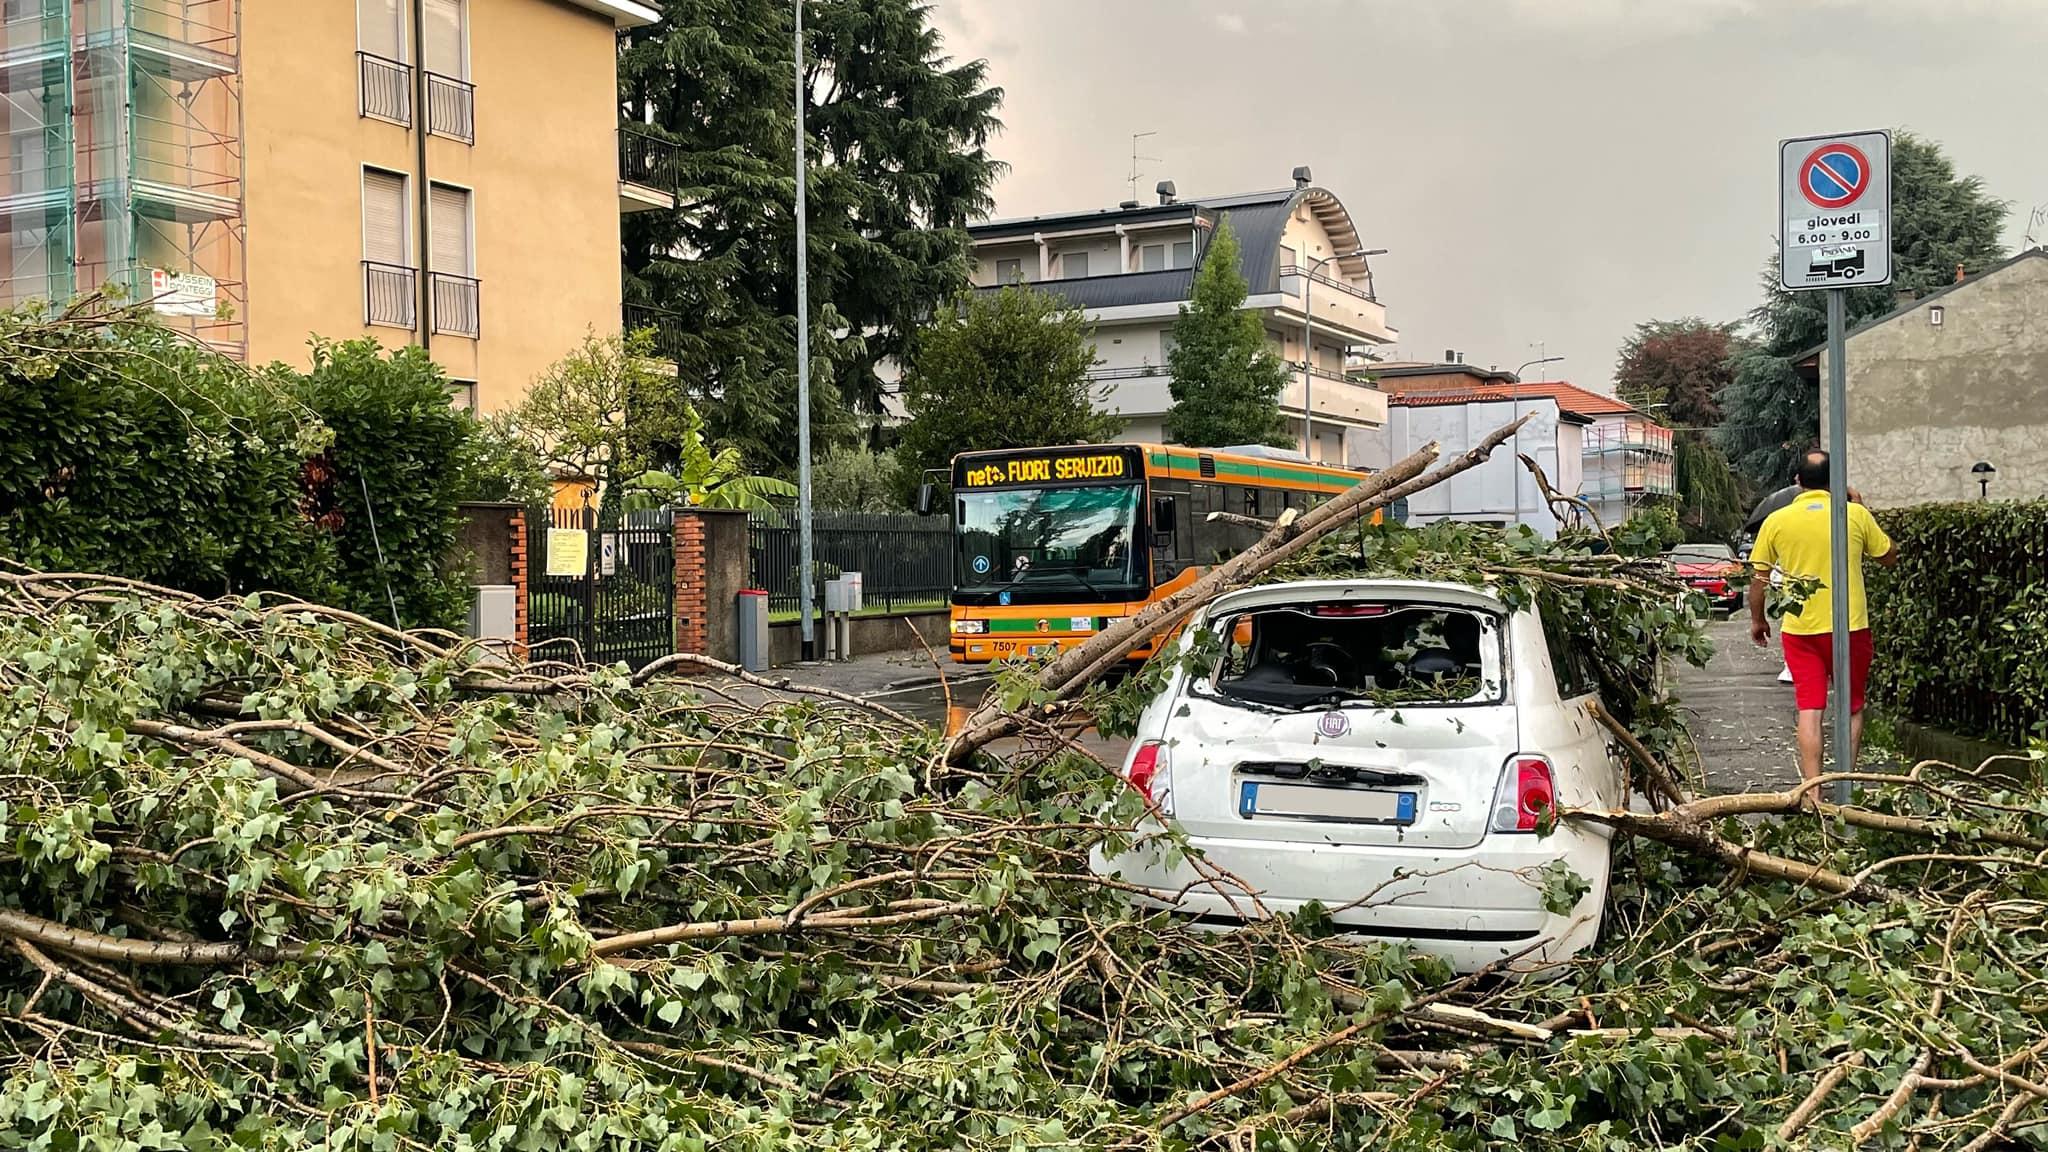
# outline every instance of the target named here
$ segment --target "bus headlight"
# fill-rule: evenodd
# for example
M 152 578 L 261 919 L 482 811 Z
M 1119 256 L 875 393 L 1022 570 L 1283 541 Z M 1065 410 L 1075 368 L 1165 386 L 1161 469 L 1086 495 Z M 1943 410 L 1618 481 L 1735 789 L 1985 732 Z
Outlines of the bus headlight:
M 969 619 L 959 619 L 952 622 L 952 628 L 955 633 L 972 635 L 985 634 L 988 630 L 988 624 L 987 620 Z

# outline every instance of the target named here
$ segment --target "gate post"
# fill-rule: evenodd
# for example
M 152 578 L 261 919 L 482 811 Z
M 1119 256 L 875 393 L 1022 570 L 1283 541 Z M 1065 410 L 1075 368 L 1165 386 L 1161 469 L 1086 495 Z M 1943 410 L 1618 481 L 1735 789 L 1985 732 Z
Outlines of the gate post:
M 697 508 L 677 508 L 674 514 L 674 607 L 677 652 L 704 654 L 707 648 L 706 619 L 708 608 L 706 570 L 705 525 Z
M 737 595 L 748 583 L 748 520 L 745 511 L 688 507 L 675 510 L 675 591 L 678 651 L 705 654 L 731 663 L 739 658 Z
M 510 552 L 511 581 L 515 589 L 515 655 L 522 660 L 526 659 L 530 651 L 529 624 L 529 537 L 526 510 L 522 507 L 512 512 Z

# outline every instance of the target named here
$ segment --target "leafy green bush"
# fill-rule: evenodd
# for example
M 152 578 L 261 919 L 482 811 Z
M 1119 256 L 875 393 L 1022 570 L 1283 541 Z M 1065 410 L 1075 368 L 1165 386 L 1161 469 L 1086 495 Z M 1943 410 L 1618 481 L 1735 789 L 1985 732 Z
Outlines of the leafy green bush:
M 0 314 L 0 557 L 37 569 L 103 572 L 207 595 L 273 590 L 387 619 L 394 599 L 406 625 L 454 627 L 464 618 L 467 582 L 447 569 L 457 537 L 456 503 L 490 482 L 510 492 L 533 481 L 501 448 L 481 439 L 476 421 L 451 409 L 440 369 L 418 348 L 387 355 L 374 341 L 319 344 L 310 374 L 275 365 L 259 373 L 178 337 L 137 312 L 81 306 L 61 315 L 32 309 Z M 364 502 L 366 490 L 376 521 L 374 536 Z
M 154 324 L 118 315 L 65 320 L 26 313 L 0 313 L 0 555 L 40 569 L 105 572 L 207 594 L 263 587 L 288 589 L 311 598 L 330 598 L 339 564 L 333 541 L 302 508 L 301 463 L 331 439 L 326 429 L 293 398 L 289 380 L 253 379 L 242 367 L 181 340 Z
M 333 445 L 325 455 L 324 502 L 340 514 L 328 523 L 343 561 L 338 577 L 340 606 L 384 620 L 395 609 L 406 626 L 457 627 L 467 610 L 467 578 L 449 567 L 459 531 L 457 500 L 474 420 L 450 407 L 444 374 L 423 349 L 409 346 L 387 354 L 377 342 L 365 339 L 340 343 L 316 342 L 311 373 L 293 378 L 305 403 L 334 434 Z
M 1880 511 L 1877 518 L 1899 548 L 1899 563 L 1869 576 L 1869 603 L 1876 653 L 1871 679 L 1872 693 L 1903 716 L 1964 734 L 2021 745 L 2048 733 L 2048 587 L 2048 501 L 1938 504 Z

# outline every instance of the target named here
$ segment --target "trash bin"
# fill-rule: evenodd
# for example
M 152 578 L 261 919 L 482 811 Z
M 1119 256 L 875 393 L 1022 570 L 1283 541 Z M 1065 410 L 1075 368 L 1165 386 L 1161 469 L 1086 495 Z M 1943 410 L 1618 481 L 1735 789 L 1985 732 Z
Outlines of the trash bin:
M 755 672 L 766 671 L 769 667 L 768 591 L 756 589 L 742 589 L 736 595 L 737 631 L 739 662 L 744 669 Z

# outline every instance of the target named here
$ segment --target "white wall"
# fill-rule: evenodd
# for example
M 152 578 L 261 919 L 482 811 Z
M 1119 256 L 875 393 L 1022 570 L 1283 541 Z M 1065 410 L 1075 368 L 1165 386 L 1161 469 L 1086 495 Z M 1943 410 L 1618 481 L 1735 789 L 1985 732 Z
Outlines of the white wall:
M 1514 441 L 1494 451 L 1485 462 L 1409 499 L 1410 523 L 1420 524 L 1442 519 L 1526 524 L 1547 538 L 1556 536 L 1559 521 L 1543 503 L 1533 480 L 1515 459 Z M 1401 459 L 1432 440 L 1438 442 L 1443 460 L 1468 450 L 1493 430 L 1512 421 L 1516 409 L 1511 400 L 1411 407 L 1396 405 L 1389 410 L 1387 451 L 1391 459 Z M 1556 401 L 1545 398 L 1521 401 L 1519 412 L 1531 417 L 1519 436 L 1520 451 L 1536 460 L 1548 476 L 1560 476 L 1560 434 Z M 1516 487 L 1521 487 L 1520 512 L 1516 504 Z

